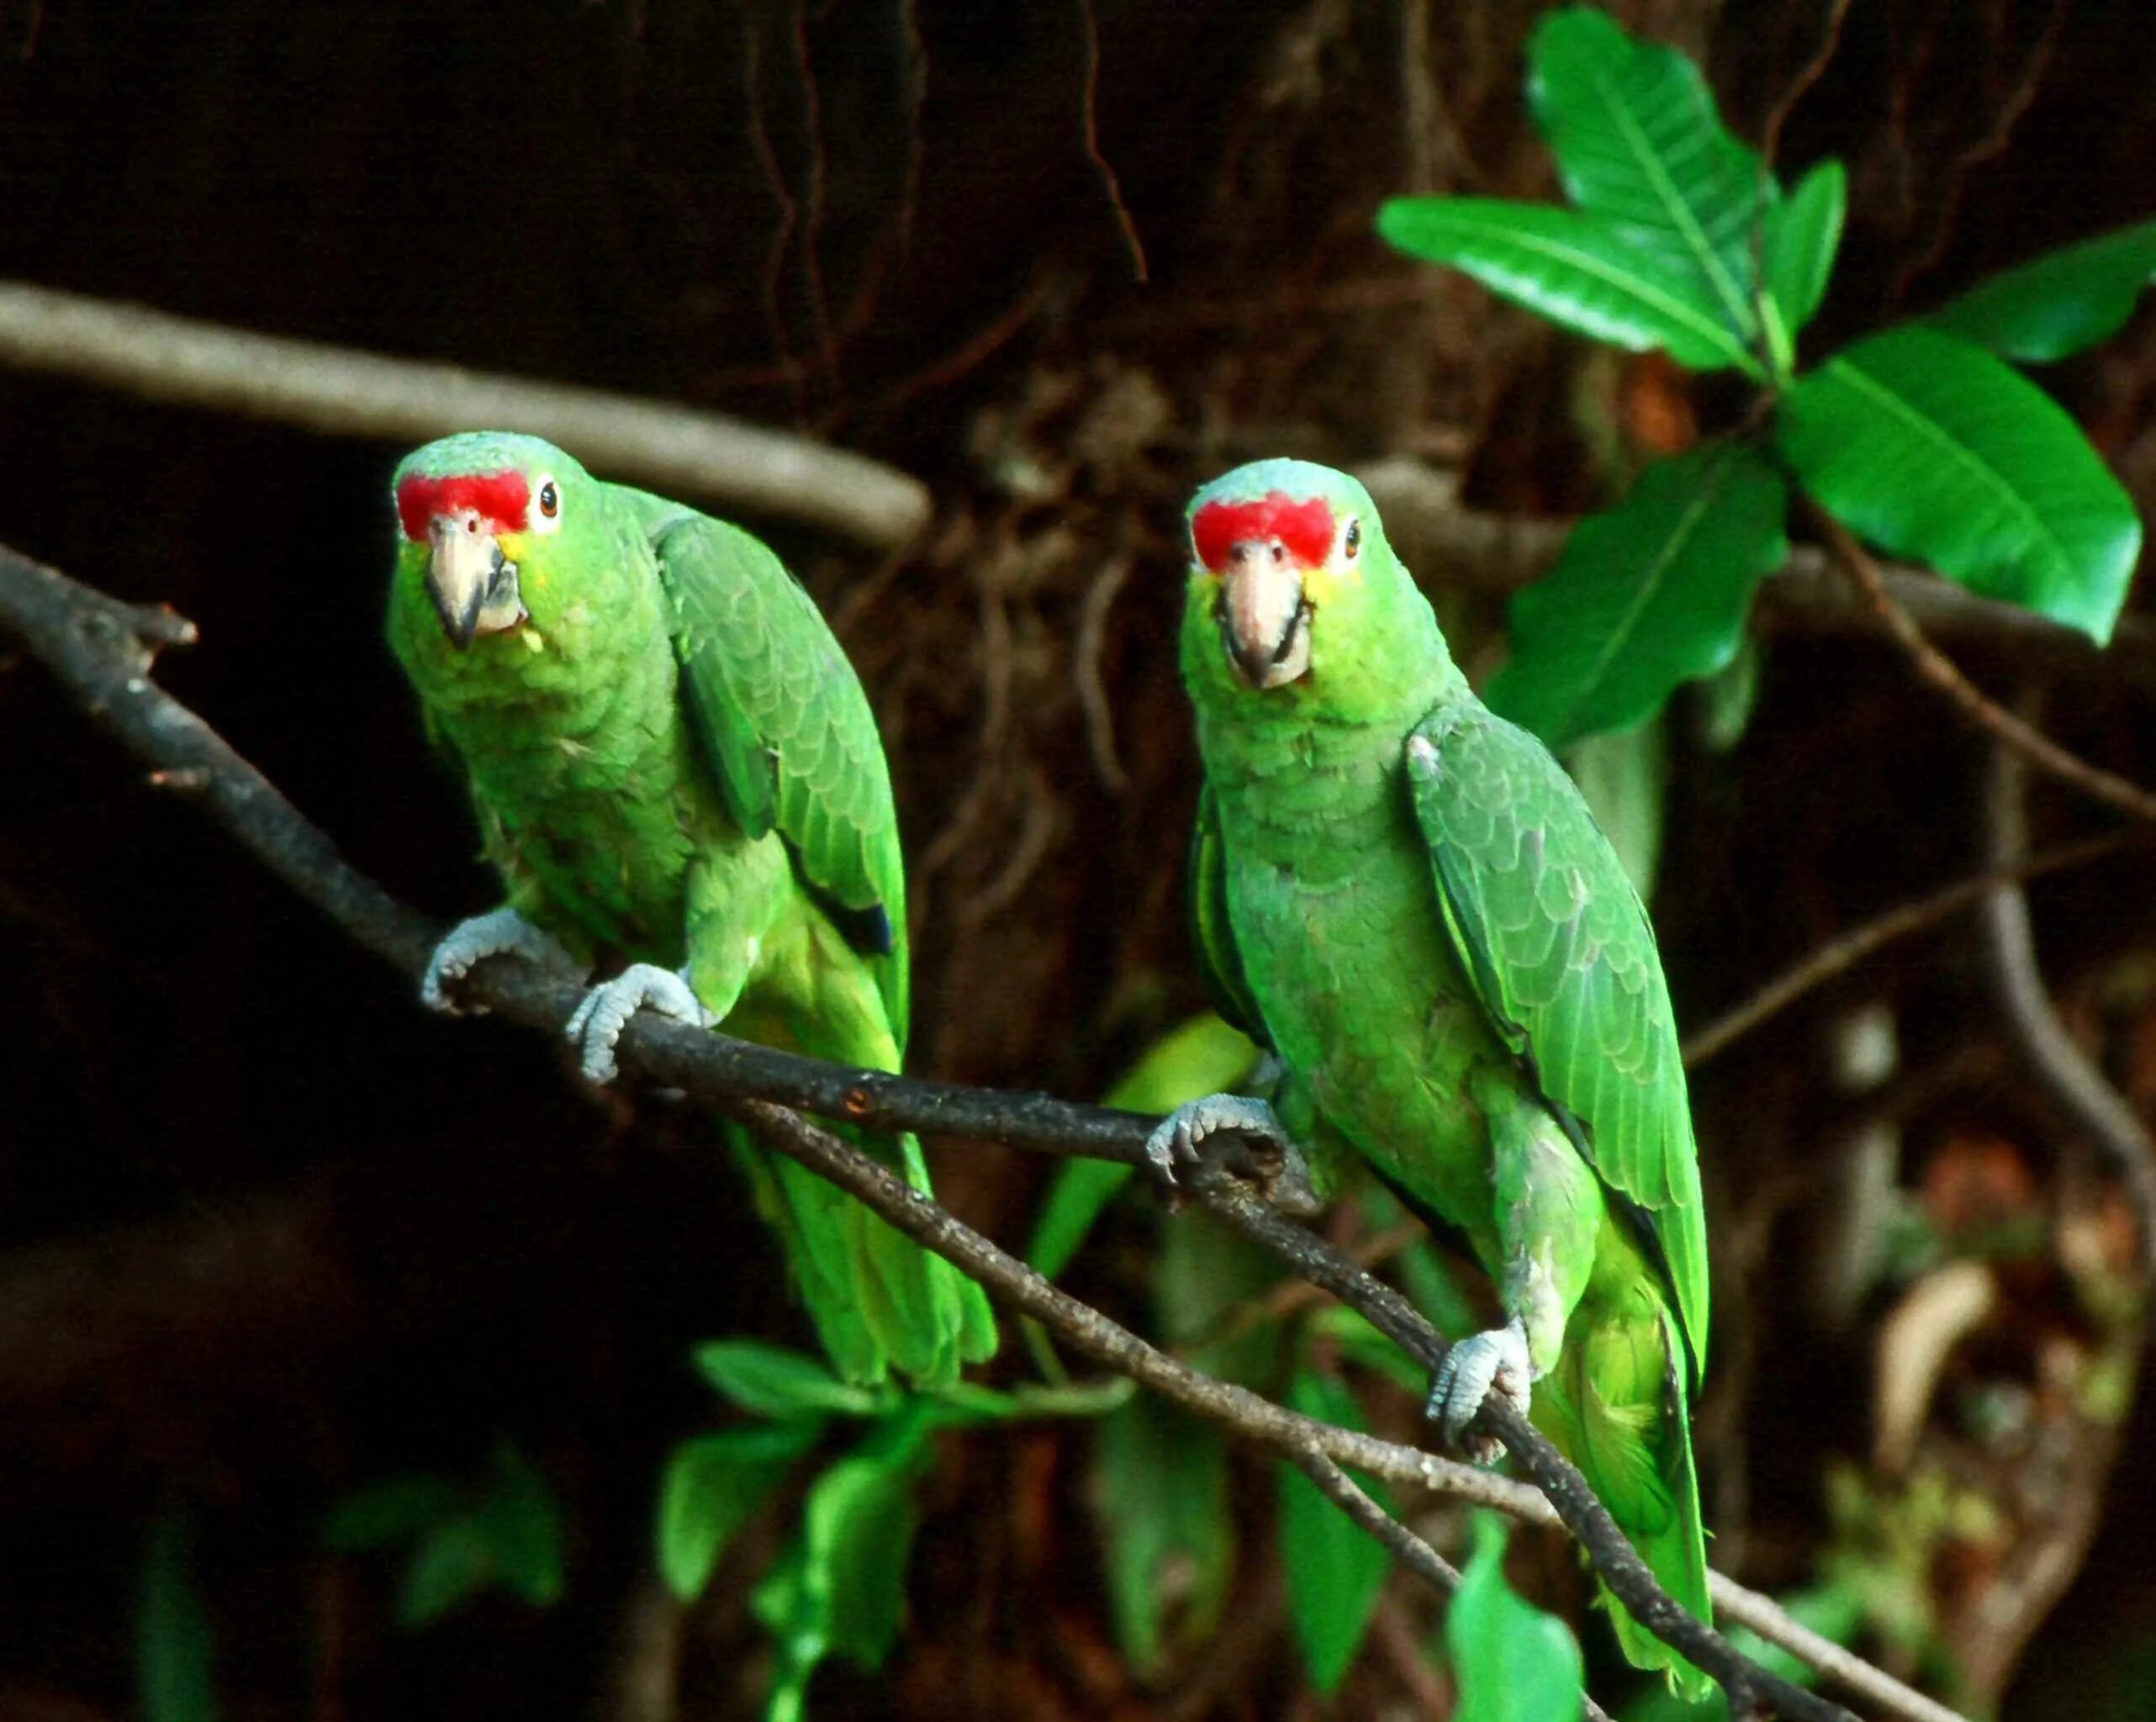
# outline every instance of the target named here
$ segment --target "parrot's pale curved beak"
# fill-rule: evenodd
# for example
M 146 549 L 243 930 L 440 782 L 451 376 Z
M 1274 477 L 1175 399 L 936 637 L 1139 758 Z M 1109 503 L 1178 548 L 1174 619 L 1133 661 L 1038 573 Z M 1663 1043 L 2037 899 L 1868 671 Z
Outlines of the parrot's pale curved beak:
M 1302 571 L 1280 538 L 1243 541 L 1231 547 L 1225 559 L 1218 616 L 1226 648 L 1245 680 L 1260 690 L 1284 685 L 1301 677 L 1309 668 L 1311 607 L 1305 599 Z
M 435 515 L 429 526 L 430 555 L 425 585 L 445 633 L 457 650 L 466 649 L 478 635 L 505 631 L 526 621 L 527 613 L 521 600 L 517 565 L 506 558 L 497 539 L 475 510 L 466 509 Z

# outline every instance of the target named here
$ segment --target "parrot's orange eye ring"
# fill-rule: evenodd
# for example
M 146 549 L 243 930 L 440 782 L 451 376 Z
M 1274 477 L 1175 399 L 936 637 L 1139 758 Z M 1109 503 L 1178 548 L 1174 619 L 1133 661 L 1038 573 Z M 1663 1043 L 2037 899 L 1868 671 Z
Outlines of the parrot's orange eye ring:
M 1352 559 L 1358 555 L 1361 540 L 1359 520 L 1350 520 L 1345 532 L 1344 541 L 1344 551 L 1346 558 Z
M 542 474 L 535 476 L 531 494 L 536 506 L 531 511 L 528 523 L 530 531 L 549 535 L 559 530 L 562 500 L 557 482 L 550 476 Z

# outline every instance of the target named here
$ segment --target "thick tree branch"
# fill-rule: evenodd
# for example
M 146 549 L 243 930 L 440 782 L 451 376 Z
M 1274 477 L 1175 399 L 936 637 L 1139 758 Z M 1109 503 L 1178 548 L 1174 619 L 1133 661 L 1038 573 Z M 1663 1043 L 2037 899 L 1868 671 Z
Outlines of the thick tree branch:
M 618 1049 L 625 1069 L 681 1086 L 742 1118 L 775 1147 L 806 1164 L 1102 1363 L 1292 1457 L 1313 1443 L 1328 1459 L 1405 1486 L 1431 1488 L 1546 1523 L 1554 1512 L 1642 1623 L 1728 1687 L 1738 1711 L 1747 1703 L 1815 1722 L 1847 1713 L 1758 1668 L 1664 1593 L 1578 1473 L 1516 1411 L 1493 1401 L 1478 1416 L 1479 1425 L 1506 1444 L 1542 1492 L 1433 1455 L 1310 1421 L 1244 1389 L 1204 1376 L 1079 1302 L 856 1150 L 774 1101 L 857 1121 L 1128 1161 L 1139 1160 L 1149 1121 L 1134 1113 L 845 1070 L 661 1021 L 646 1013 L 631 1020 Z M 165 783 L 188 789 L 246 848 L 370 949 L 416 977 L 437 931 L 350 866 L 327 838 L 198 718 L 147 677 L 157 646 L 185 642 L 193 631 L 171 614 L 118 604 L 11 552 L 0 549 L 0 622 L 54 671 L 96 721 L 143 758 Z M 1363 1313 L 1429 1368 L 1442 1360 L 1446 1344 L 1402 1296 L 1326 1244 L 1286 1221 L 1234 1180 L 1218 1174 L 1196 1181 L 1199 1201 Z M 499 962 L 481 965 L 463 990 L 468 1000 L 533 1026 L 557 1029 L 580 995 L 575 977 Z M 1912 1718 L 1924 1713 L 1898 1700 L 1887 1706 Z M 1770 1603 L 1750 1624 L 1773 1619 Z
M 417 441 L 481 425 L 540 434 L 566 446 L 603 475 L 757 515 L 794 519 L 885 550 L 908 541 L 930 518 L 929 493 L 917 479 L 878 462 L 792 435 L 673 404 L 270 335 L 21 283 L 0 282 L 0 364 L 66 375 L 163 401 L 290 423 L 320 432 Z

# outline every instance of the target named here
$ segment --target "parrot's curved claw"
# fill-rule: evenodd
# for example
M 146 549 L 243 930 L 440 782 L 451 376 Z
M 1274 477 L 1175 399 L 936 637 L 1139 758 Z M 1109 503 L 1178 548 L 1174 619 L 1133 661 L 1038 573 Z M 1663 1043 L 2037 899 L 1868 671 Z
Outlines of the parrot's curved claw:
M 1183 1104 L 1152 1131 L 1144 1150 L 1146 1159 L 1169 1186 L 1176 1185 L 1178 1167 L 1196 1167 L 1241 1149 L 1247 1158 L 1244 1164 L 1230 1164 L 1230 1170 L 1255 1178 L 1268 1203 L 1287 1213 L 1307 1216 L 1322 1208 L 1301 1151 L 1286 1133 L 1271 1106 L 1263 1100 L 1239 1095 L 1218 1094 Z
M 563 945 L 511 908 L 505 907 L 459 922 L 437 945 L 430 958 L 420 986 L 420 1000 L 427 1007 L 452 1015 L 484 1014 L 484 1006 L 461 1006 L 452 996 L 455 985 L 479 962 L 497 955 L 516 955 L 541 964 L 571 965 L 573 960 Z
M 579 1047 L 584 1080 L 598 1087 L 609 1085 L 619 1073 L 614 1049 L 627 1022 L 639 1009 L 650 1008 L 668 1017 L 700 1028 L 712 1027 L 718 1019 L 699 1001 L 684 975 L 651 964 L 637 963 L 612 980 L 591 988 L 564 1027 L 564 1036 Z
M 1426 1416 L 1440 1422 L 1446 1441 L 1461 1449 L 1477 1464 L 1492 1464 L 1503 1454 L 1503 1444 L 1489 1437 L 1467 1437 L 1465 1431 L 1491 1392 L 1497 1392 L 1525 1416 L 1531 1402 L 1532 1365 L 1524 1325 L 1516 1320 L 1503 1328 L 1481 1332 L 1452 1345 L 1435 1376 L 1426 1407 Z

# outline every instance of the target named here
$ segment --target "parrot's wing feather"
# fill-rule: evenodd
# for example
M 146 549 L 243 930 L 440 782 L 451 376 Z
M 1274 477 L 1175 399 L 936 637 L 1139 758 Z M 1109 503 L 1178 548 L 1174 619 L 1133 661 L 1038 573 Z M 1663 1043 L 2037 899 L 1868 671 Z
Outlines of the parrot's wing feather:
M 772 552 L 748 533 L 711 518 L 684 511 L 661 526 L 653 539 L 688 706 L 724 803 L 737 823 L 753 837 L 775 828 L 787 842 L 799 878 L 852 945 L 870 961 L 901 1046 L 907 1027 L 908 970 L 903 862 L 889 775 L 875 721 L 852 667 L 814 603 Z
M 1246 979 L 1229 917 L 1226 895 L 1226 859 L 1217 811 L 1209 786 L 1201 790 L 1192 839 L 1187 885 L 1189 914 L 1203 975 L 1216 1009 L 1225 1020 L 1264 1047 L 1271 1049 L 1271 1038 Z
M 1419 725 L 1408 741 L 1405 762 L 1417 819 L 1429 848 L 1444 922 L 1494 1027 L 1532 1071 L 1543 1094 L 1584 1133 L 1583 1145 L 1604 1181 L 1646 1212 L 1667 1265 L 1695 1364 L 1704 1366 L 1709 1286 L 1702 1193 L 1684 1077 L 1667 990 L 1645 907 L 1572 781 L 1537 739 L 1472 702 L 1449 702 Z

